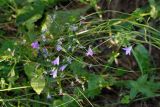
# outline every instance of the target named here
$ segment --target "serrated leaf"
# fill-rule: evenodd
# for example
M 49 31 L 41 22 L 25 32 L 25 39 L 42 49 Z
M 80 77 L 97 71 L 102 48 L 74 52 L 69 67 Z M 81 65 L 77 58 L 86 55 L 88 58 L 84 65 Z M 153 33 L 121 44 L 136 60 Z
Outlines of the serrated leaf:
M 140 44 L 141 45 L 137 45 L 132 52 L 133 52 L 133 54 L 135 58 L 142 73 L 143 74 L 147 73 L 148 72 L 149 72 L 151 66 L 150 61 L 149 54 L 147 50 L 144 46 Z
M 34 91 L 39 95 L 43 90 L 45 86 L 45 81 L 44 77 L 40 76 L 41 77 L 36 77 L 32 78 L 31 83 L 31 85 Z

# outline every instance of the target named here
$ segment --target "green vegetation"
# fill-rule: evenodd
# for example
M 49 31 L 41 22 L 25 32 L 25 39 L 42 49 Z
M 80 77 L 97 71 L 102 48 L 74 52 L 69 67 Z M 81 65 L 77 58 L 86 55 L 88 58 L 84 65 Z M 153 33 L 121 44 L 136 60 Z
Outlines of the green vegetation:
M 129 10 L 133 5 L 124 11 L 113 9 L 106 9 L 107 6 L 113 7 L 115 0 L 0 0 L 0 83 L 0 106 L 3 107 L 115 107 L 119 106 L 124 107 L 148 106 L 159 107 L 158 98 L 160 98 L 160 84 L 159 80 L 160 62 L 160 0 L 146 0 L 144 4 L 139 3 L 136 8 L 130 12 Z M 120 7 L 123 7 L 121 0 L 119 2 Z M 127 3 L 132 1 L 126 0 Z

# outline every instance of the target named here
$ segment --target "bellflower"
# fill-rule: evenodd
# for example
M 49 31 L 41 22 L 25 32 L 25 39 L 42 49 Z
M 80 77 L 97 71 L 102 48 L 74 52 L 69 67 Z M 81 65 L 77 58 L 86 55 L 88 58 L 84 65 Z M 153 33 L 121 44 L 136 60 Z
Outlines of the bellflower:
M 43 48 L 43 54 L 45 58 L 49 55 L 47 49 L 45 48 Z
M 48 92 L 47 97 L 47 99 L 51 99 L 52 97 Z
M 56 49 L 57 51 L 61 51 L 62 49 L 61 45 L 57 44 L 59 45 L 56 45 Z
M 37 49 L 39 48 L 39 44 L 38 41 L 36 41 L 31 44 L 32 48 Z
M 60 71 L 64 71 L 67 66 L 67 64 L 64 65 L 60 67 Z
M 94 53 L 93 52 L 91 48 L 89 47 L 87 52 L 86 55 L 87 56 L 93 56 Z
M 53 65 L 59 65 L 59 59 L 60 61 L 59 57 L 59 55 L 55 60 L 51 62 Z
M 57 76 L 57 69 L 55 68 L 53 68 L 50 74 L 50 76 L 51 74 L 53 78 L 56 78 Z
M 131 54 L 132 46 L 128 46 L 130 47 L 122 48 L 125 52 L 126 55 L 130 55 Z

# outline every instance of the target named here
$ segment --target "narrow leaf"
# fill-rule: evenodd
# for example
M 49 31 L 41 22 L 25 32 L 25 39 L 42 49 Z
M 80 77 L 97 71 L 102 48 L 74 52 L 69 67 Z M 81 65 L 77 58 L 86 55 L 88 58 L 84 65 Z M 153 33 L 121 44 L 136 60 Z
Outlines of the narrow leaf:
M 132 52 L 133 52 L 133 54 L 135 58 L 142 73 L 143 74 L 147 73 L 150 69 L 151 63 L 150 65 L 150 60 L 148 51 L 147 50 L 144 46 L 140 44 L 141 45 L 137 45 Z

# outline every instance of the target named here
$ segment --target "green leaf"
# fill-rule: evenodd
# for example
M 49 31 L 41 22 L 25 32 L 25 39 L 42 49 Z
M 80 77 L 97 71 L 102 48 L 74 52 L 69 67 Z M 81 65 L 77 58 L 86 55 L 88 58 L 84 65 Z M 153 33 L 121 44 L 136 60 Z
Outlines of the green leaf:
M 33 62 L 29 62 L 31 63 L 28 63 L 24 65 L 24 69 L 25 73 L 30 80 L 34 75 L 35 73 L 34 72 L 37 64 Z
M 148 0 L 150 5 L 151 11 L 150 9 L 150 14 L 152 18 L 155 18 L 153 19 L 157 18 L 158 14 L 158 9 L 156 3 L 156 1 L 154 0 Z
M 16 73 L 14 69 L 10 69 L 12 70 L 8 73 L 8 81 L 13 84 L 14 84 L 15 81 L 19 78 L 18 73 Z
M 45 20 L 48 22 L 45 22 L 50 24 L 49 26 L 48 24 L 51 33 L 54 35 L 63 35 L 65 30 L 68 29 L 67 22 L 68 24 L 72 24 L 76 23 L 76 22 L 80 17 L 80 15 L 83 15 L 86 11 L 88 8 L 87 6 L 87 8 L 83 8 L 71 10 L 63 11 L 57 11 L 53 13 L 52 12 L 49 16 L 50 18 L 46 18 L 49 20 Z M 53 18 L 51 17 L 55 16 L 55 18 Z M 52 23 L 50 22 L 53 21 Z
M 63 107 L 67 107 L 63 104 L 65 103 L 61 100 L 54 100 L 53 103 L 53 107 L 58 107 L 56 106 Z
M 129 95 L 125 95 L 121 100 L 121 103 L 124 104 L 128 104 L 130 101 L 130 96 Z
M 156 91 L 159 89 L 160 89 L 160 84 L 159 83 L 152 80 L 153 81 L 149 80 L 148 81 L 148 76 L 147 75 L 143 75 L 140 77 L 135 81 L 131 80 L 130 82 L 129 80 L 129 85 L 131 86 L 129 86 L 131 90 L 130 91 L 130 98 L 133 99 L 135 98 L 138 93 L 140 93 L 145 96 L 149 97 L 154 96 Z
M 85 92 L 87 97 L 93 98 L 97 95 L 100 94 L 101 90 L 103 87 L 107 87 L 111 85 L 108 81 L 105 81 L 103 77 L 100 75 L 90 74 L 88 78 L 88 86 L 86 92 Z
M 31 83 L 31 85 L 34 91 L 39 95 L 43 90 L 45 86 L 45 81 L 44 77 L 40 76 L 38 77 L 36 77 L 32 78 Z
M 81 76 L 85 76 L 86 77 L 88 73 L 86 71 L 82 66 L 84 65 L 79 62 L 75 61 L 74 62 L 73 61 L 70 67 L 71 71 L 72 70 L 75 75 Z M 81 59 L 81 61 L 82 61 L 82 60 Z
M 0 50 L 0 55 L 3 55 L 5 53 L 6 56 L 8 54 L 9 56 L 11 52 L 7 51 L 9 48 L 12 52 L 16 47 L 16 45 L 15 41 L 11 40 L 7 40 L 3 41 L 3 44 L 2 45 L 0 44 L 1 45 Z
M 33 23 L 37 21 L 39 19 L 40 19 L 43 13 L 45 5 L 44 4 L 44 3 L 38 0 L 30 4 L 26 5 L 21 9 L 19 9 L 17 13 L 18 13 L 17 19 L 17 23 L 20 24 L 21 24 L 29 20 L 29 22 L 30 20 L 32 24 Z
M 3 6 L 7 4 L 8 0 L 0 0 L 0 6 Z
M 151 67 L 149 54 L 147 50 L 144 46 L 140 44 L 141 45 L 137 45 L 134 49 L 133 51 L 132 49 L 132 52 L 135 58 L 142 73 L 143 74 L 145 74 L 149 72 L 150 68 Z
M 151 17 L 155 19 L 155 17 L 156 19 L 158 15 L 158 11 L 156 6 L 155 5 L 151 5 L 151 8 L 150 13 Z
M 64 95 L 63 98 L 63 104 L 65 107 L 79 107 L 77 103 L 78 102 L 78 98 L 77 100 L 74 96 Z M 61 107 L 63 107 L 62 105 Z M 65 104 L 66 105 L 64 105 L 64 104 Z

